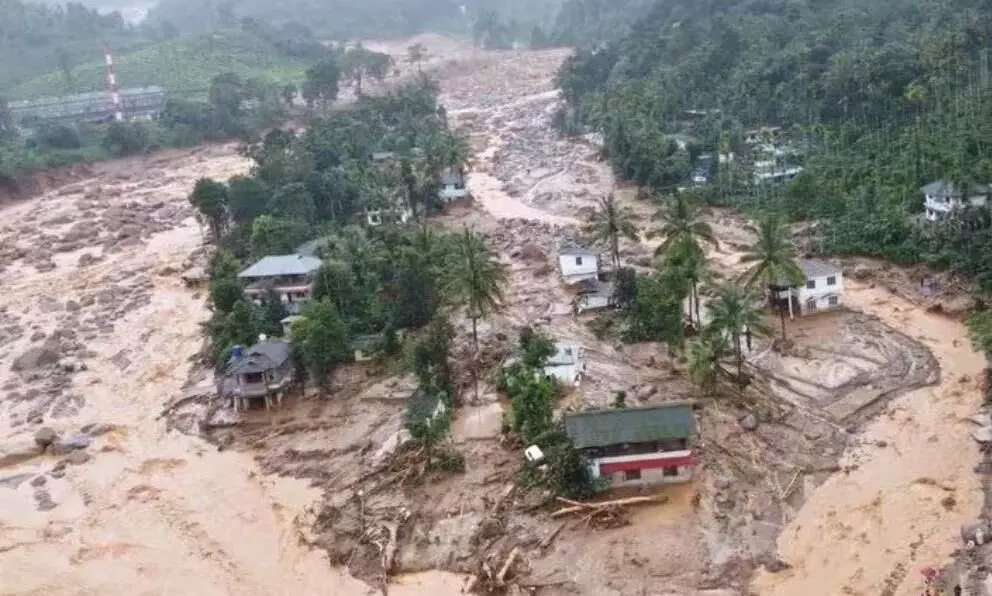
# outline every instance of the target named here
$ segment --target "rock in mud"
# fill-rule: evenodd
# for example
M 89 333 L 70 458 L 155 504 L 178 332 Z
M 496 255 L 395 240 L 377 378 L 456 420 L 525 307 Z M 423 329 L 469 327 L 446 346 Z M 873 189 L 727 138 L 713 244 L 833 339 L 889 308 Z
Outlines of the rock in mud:
M 960 533 L 964 543 L 970 545 L 981 545 L 988 541 L 990 537 L 989 526 L 985 523 L 981 521 L 962 525 Z
M 36 432 L 34 438 L 35 444 L 39 447 L 43 449 L 53 444 L 57 440 L 58 436 L 55 430 L 49 427 L 43 427 Z
M 778 573 L 789 569 L 793 566 L 776 557 L 771 557 L 764 562 L 764 566 L 767 571 L 771 573 Z
M 984 444 L 992 442 L 992 427 L 983 427 L 972 431 L 972 435 L 975 440 L 980 443 Z
M 82 465 L 88 462 L 92 459 L 92 456 L 88 453 L 84 451 L 76 451 L 68 455 L 65 460 L 68 463 L 74 465 Z
M 60 441 L 53 444 L 49 447 L 49 453 L 56 456 L 69 454 L 76 451 L 88 448 L 91 442 L 91 437 L 86 434 L 77 434 L 64 441 Z
M 31 371 L 46 366 L 55 364 L 59 361 L 58 344 L 53 342 L 47 342 L 39 347 L 31 348 L 14 360 L 11 369 L 16 372 Z
M 49 492 L 43 489 L 35 492 L 34 497 L 36 501 L 36 508 L 40 511 L 48 511 L 54 509 L 57 505 L 52 498 Z
M 863 280 L 867 279 L 875 274 L 875 271 L 870 267 L 864 264 L 858 264 L 852 269 L 851 276 L 859 280 Z
M 749 431 L 753 431 L 757 429 L 759 425 L 759 420 L 757 415 L 753 412 L 749 412 L 738 420 L 743 429 Z
M 47 484 L 47 477 L 39 475 L 34 478 L 30 481 L 31 486 L 38 488 L 43 486 Z
M 92 423 L 83 426 L 79 431 L 91 437 L 97 437 L 112 431 L 115 429 L 115 425 L 100 423 Z

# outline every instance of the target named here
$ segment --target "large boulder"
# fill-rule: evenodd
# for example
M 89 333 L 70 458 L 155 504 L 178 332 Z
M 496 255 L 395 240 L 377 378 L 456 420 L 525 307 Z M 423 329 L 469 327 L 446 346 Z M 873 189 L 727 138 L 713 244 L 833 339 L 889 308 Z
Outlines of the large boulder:
M 29 349 L 14 360 L 11 369 L 16 372 L 25 372 L 56 364 L 60 358 L 58 343 L 49 341 L 41 346 L 33 347 Z
M 55 430 L 49 427 L 44 427 L 35 432 L 34 441 L 37 446 L 43 449 L 53 444 L 57 440 L 58 436 Z

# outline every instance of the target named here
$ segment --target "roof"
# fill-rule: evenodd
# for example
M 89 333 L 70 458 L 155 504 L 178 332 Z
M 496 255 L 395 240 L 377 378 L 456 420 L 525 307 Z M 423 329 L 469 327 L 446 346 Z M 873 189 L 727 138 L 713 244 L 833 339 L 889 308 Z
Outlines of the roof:
M 453 185 L 464 181 L 464 174 L 461 172 L 452 168 L 446 168 L 441 172 L 440 179 L 442 185 Z
M 430 393 L 418 388 L 407 400 L 407 404 L 404 418 L 406 425 L 419 423 L 433 416 L 437 408 L 440 401 L 440 395 L 435 393 Z
M 566 366 L 578 364 L 580 351 L 581 347 L 575 344 L 571 344 L 557 341 L 554 345 L 556 351 L 547 361 L 547 366 Z
M 641 408 L 624 408 L 601 410 L 566 414 L 564 418 L 566 433 L 577 449 L 581 449 L 628 443 L 637 443 L 671 439 L 688 439 L 696 436 L 696 425 L 691 404 L 683 402 Z
M 922 187 L 922 191 L 925 195 L 949 197 L 959 197 L 963 195 L 953 184 L 945 180 L 939 180 L 930 183 Z M 976 185 L 971 191 L 972 194 L 982 194 L 990 192 L 988 186 Z
M 595 250 L 582 247 L 570 244 L 568 245 L 563 245 L 559 250 L 559 256 L 592 256 L 599 257 L 599 252 Z
M 353 338 L 350 344 L 352 350 L 356 350 L 369 351 L 381 344 L 384 338 L 383 334 L 368 334 L 364 335 L 360 335 Z
M 805 274 L 807 278 L 818 277 L 841 274 L 843 270 L 838 266 L 824 261 L 816 260 L 797 260 L 796 263 Z
M 297 321 L 306 318 L 301 315 L 289 315 L 280 321 L 281 324 L 291 324 Z
M 380 152 L 372 152 L 371 157 L 372 161 L 381 161 L 391 159 L 397 156 L 396 152 L 386 151 Z
M 291 357 L 291 344 L 285 341 L 277 339 L 268 339 L 258 343 L 246 350 L 240 358 L 233 357 L 229 360 L 225 375 L 234 375 L 264 372 L 280 367 Z
M 322 260 L 311 256 L 293 254 L 289 255 L 268 256 L 257 262 L 240 273 L 237 277 L 246 278 L 259 278 L 292 275 L 303 275 L 311 273 L 320 267 Z

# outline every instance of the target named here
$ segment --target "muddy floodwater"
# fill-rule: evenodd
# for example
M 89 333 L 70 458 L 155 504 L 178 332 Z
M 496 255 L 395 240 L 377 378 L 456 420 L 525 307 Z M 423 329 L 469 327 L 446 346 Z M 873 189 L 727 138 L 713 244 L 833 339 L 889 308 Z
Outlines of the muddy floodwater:
M 204 234 L 185 198 L 199 177 L 225 179 L 248 171 L 250 164 L 231 146 L 216 146 L 94 166 L 91 174 L 31 200 L 1 207 L 0 234 L 0 594 L 74 595 L 128 593 L 166 595 L 366 595 L 372 589 L 330 564 L 324 551 L 307 547 L 300 515 L 323 496 L 304 481 L 262 474 L 256 453 L 226 450 L 168 428 L 162 408 L 181 396 L 209 314 L 204 291 L 185 288 L 179 274 L 202 246 Z M 857 437 L 842 456 L 842 471 L 802 492 L 809 495 L 778 535 L 779 556 L 792 567 L 756 577 L 751 589 L 761 595 L 919 594 L 919 568 L 944 564 L 959 545 L 958 526 L 977 517 L 982 499 L 968 417 L 979 410 L 984 359 L 970 348 L 964 327 L 880 288 L 846 280 L 845 303 L 930 349 L 940 368 L 940 382 L 906 392 L 885 405 L 877 416 L 849 432 Z M 451 119 L 470 132 L 476 152 L 469 185 L 476 203 L 438 221 L 481 226 L 512 252 L 543 254 L 526 234 L 576 227 L 614 183 L 589 141 L 562 139 L 547 126 L 556 102 L 551 80 L 567 50 L 487 55 L 448 41 L 431 50 Z M 596 532 L 562 543 L 546 565 L 583 588 L 609 573 L 637 579 L 646 594 L 656 578 L 686 574 L 683 585 L 698 586 L 709 564 L 693 515 L 705 480 L 673 490 L 670 506 L 642 511 L 637 522 L 615 534 Z M 588 392 L 608 396 L 631 381 L 624 365 L 637 349 L 619 355 L 594 341 L 580 324 L 570 321 L 556 331 L 586 340 L 590 356 Z M 559 314 L 545 304 L 529 309 L 526 302 L 542 291 L 559 292 L 552 278 L 534 276 L 517 262 L 510 294 L 517 299 L 500 313 L 505 325 L 521 325 Z M 498 435 L 503 409 L 495 401 L 465 407 L 452 426 L 456 441 L 487 441 Z M 460 595 L 465 577 L 432 570 L 392 578 L 390 595 Z M 739 250 L 712 254 L 714 269 L 739 269 Z M 42 454 L 36 443 L 53 431 L 58 455 Z M 617 583 L 616 594 L 633 593 L 627 584 Z M 724 241 L 741 229 L 719 230 Z M 408 43 L 392 48 L 402 56 Z

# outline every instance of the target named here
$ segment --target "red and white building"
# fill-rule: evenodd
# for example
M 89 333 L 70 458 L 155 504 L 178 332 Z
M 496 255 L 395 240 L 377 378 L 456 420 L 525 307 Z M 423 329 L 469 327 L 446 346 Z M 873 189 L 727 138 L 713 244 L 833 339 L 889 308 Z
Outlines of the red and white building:
M 574 446 L 586 457 L 593 477 L 609 479 L 611 488 L 686 482 L 692 479 L 697 461 L 691 445 L 697 434 L 692 403 L 679 402 L 640 408 L 619 408 L 565 414 L 565 429 Z

